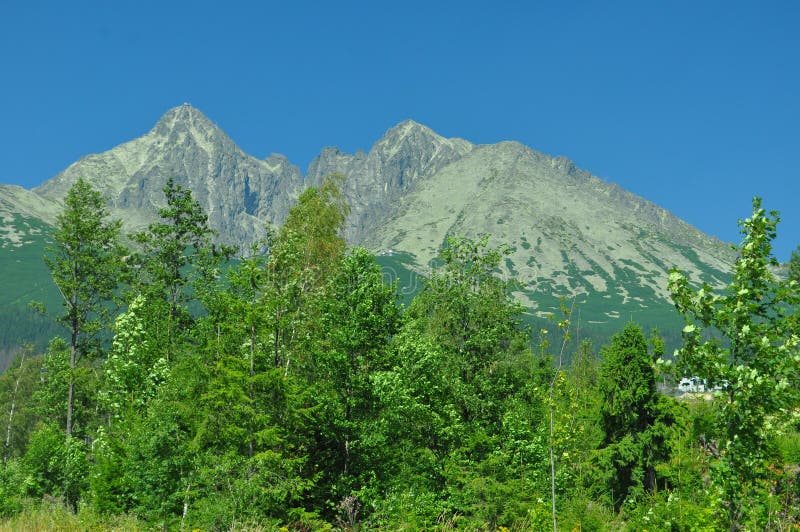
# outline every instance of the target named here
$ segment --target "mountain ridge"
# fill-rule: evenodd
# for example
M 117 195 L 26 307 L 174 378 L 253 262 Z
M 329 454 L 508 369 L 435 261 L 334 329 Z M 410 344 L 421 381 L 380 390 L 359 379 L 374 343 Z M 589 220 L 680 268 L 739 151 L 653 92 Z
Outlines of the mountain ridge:
M 415 256 L 420 265 L 429 265 L 448 236 L 458 235 L 476 238 L 482 233 L 490 234 L 495 244 L 505 243 L 513 249 L 505 269 L 516 278 L 545 287 L 552 284 L 569 288 L 564 296 L 588 291 L 586 280 L 595 292 L 603 292 L 619 280 L 618 268 L 638 270 L 641 274 L 640 286 L 652 292 L 649 299 L 669 301 L 666 286 L 669 267 L 678 267 L 689 271 L 695 281 L 706 280 L 719 285 L 734 258 L 730 246 L 701 232 L 653 203 L 576 168 L 568 160 L 552 158 L 513 141 L 480 146 L 404 197 L 394 220 L 378 229 L 367 243 L 369 248 L 379 251 L 416 249 Z M 566 175 L 563 168 L 572 168 L 572 175 Z M 394 227 L 404 227 L 402 234 Z
M 168 179 L 173 178 L 177 183 L 190 189 L 209 217 L 210 226 L 218 232 L 222 240 L 228 243 L 253 240 L 263 233 L 264 220 L 268 218 L 275 224 L 281 224 L 304 184 L 301 171 L 284 157 L 276 155 L 260 160 L 247 154 L 238 147 L 232 139 L 201 112 L 187 104 L 168 110 L 150 131 L 143 136 L 101 153 L 83 157 L 32 191 L 50 199 L 63 197 L 71 184 L 81 177 L 93 184 L 109 201 L 112 214 L 123 219 L 128 230 L 141 230 L 156 218 L 158 208 L 164 204 L 162 190 Z
M 437 134 L 430 129 L 412 120 L 405 120 L 385 132 L 373 145 L 368 153 L 360 152 L 349 154 L 332 147 L 324 148 L 320 154 L 311 161 L 306 178 L 307 184 L 318 185 L 324 176 L 334 172 L 345 174 L 348 178 L 344 184 L 344 193 L 352 210 L 345 229 L 345 236 L 352 244 L 363 241 L 373 226 L 392 211 L 394 202 L 401 196 L 416 186 L 418 181 L 430 177 L 443 167 L 468 153 L 475 146 L 462 139 L 447 139 Z
M 156 218 L 157 209 L 164 204 L 162 188 L 170 177 L 193 192 L 222 241 L 245 248 L 264 233 L 265 223 L 280 225 L 304 187 L 318 185 L 324 176 L 334 172 L 347 175 L 342 192 L 352 211 L 344 232 L 349 244 L 362 244 L 385 257 L 401 252 L 408 258 L 401 267 L 423 275 L 449 235 L 473 237 L 491 233 L 493 244 L 507 243 L 512 251 L 502 266 L 503 274 L 517 278 L 526 286 L 517 294 L 533 313 L 544 314 L 557 306 L 554 298 L 576 295 L 595 302 L 598 323 L 615 317 L 602 306 L 620 305 L 625 312 L 644 312 L 670 304 L 666 290 L 667 271 L 674 266 L 687 270 L 693 280 L 721 284 L 735 257 L 730 245 L 704 233 L 653 203 L 581 169 L 565 156 L 553 157 L 514 141 L 475 145 L 461 138 L 444 138 L 428 127 L 409 119 L 390 127 L 366 152 L 346 153 L 335 147 L 326 147 L 310 162 L 306 176 L 283 155 L 273 154 L 261 160 L 244 153 L 226 133 L 195 107 L 186 104 L 168 110 L 148 133 L 105 152 L 83 157 L 31 191 L 0 186 L 0 207 L 19 202 L 29 217 L 42 208 L 42 218 L 52 224 L 59 201 L 77 177 L 84 177 L 108 197 L 112 216 L 122 218 L 127 231 L 142 229 Z

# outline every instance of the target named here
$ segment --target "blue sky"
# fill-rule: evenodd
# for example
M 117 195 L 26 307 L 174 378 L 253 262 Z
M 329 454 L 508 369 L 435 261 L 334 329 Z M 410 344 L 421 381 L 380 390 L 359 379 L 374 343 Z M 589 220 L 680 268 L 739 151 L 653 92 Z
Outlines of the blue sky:
M 492 2 L 447 1 L 359 2 L 107 2 L 48 2 L 3 0 L 0 11 L 0 182 L 31 187 L 43 182 L 85 154 L 100 152 L 146 133 L 166 110 L 187 101 L 202 110 L 247 152 L 258 157 L 281 152 L 304 170 L 323 146 L 336 145 L 346 151 L 367 150 L 389 127 L 409 117 L 441 133 L 481 144 L 513 139 L 548 154 L 568 156 L 580 167 L 659 204 L 704 231 L 728 241 L 740 240 L 736 220 L 749 214 L 752 195 L 763 196 L 765 207 L 782 212 L 775 254 L 784 261 L 800 242 L 800 169 L 800 3 L 789 1 Z

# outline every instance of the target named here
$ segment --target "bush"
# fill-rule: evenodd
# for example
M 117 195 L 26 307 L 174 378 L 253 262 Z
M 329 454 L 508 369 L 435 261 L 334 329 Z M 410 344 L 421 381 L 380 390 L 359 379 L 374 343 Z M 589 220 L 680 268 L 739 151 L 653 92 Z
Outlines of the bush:
M 81 441 L 71 438 L 67 441 L 65 433 L 59 428 L 53 425 L 44 425 L 39 427 L 32 436 L 22 462 L 25 473 L 24 485 L 28 495 L 38 498 L 47 495 L 58 498 L 63 497 L 64 501 L 72 510 L 76 510 L 80 495 L 87 486 L 87 478 L 88 464 L 85 446 Z
M 5 464 L 4 468 L 0 468 L 0 517 L 7 517 L 18 513 L 22 508 L 22 500 L 24 496 L 24 474 L 19 462 L 15 460 L 11 460 Z

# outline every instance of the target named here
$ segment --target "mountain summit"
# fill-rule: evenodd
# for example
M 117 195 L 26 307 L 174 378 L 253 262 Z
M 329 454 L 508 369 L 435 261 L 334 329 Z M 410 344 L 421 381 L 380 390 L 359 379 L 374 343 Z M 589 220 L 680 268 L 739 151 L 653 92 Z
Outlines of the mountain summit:
M 208 215 L 211 227 L 218 231 L 221 239 L 228 243 L 248 242 L 263 230 L 265 219 L 280 224 L 303 186 L 303 179 L 299 169 L 284 158 L 275 157 L 262 161 L 245 153 L 220 129 L 201 112 L 187 103 L 166 112 L 146 135 L 103 153 L 84 157 L 33 191 L 50 199 L 62 198 L 79 176 L 90 182 L 108 198 L 113 214 L 122 218 L 130 230 L 143 228 L 154 219 L 158 209 L 164 202 L 162 190 L 169 178 L 190 189 Z
M 669 269 L 674 266 L 693 273 L 694 279 L 720 284 L 734 258 L 728 245 L 703 233 L 652 203 L 576 168 L 568 159 L 551 157 L 514 142 L 478 146 L 418 184 L 395 205 L 390 217 L 366 237 L 367 246 L 378 251 L 401 250 L 413 253 L 418 265 L 428 265 L 449 236 L 457 235 L 475 238 L 490 233 L 495 244 L 508 244 L 513 251 L 504 264 L 506 273 L 527 284 L 528 305 L 535 308 L 542 292 L 556 297 L 595 296 L 608 300 L 606 307 L 637 312 L 669 300 L 666 289 Z M 606 320 L 617 316 L 607 309 L 597 320 Z M 550 312 L 556 304 L 552 301 L 541 311 Z
M 182 105 L 168 110 L 158 121 L 153 129 L 153 131 L 162 136 L 169 136 L 170 132 L 177 131 L 190 132 L 194 134 L 198 133 L 208 136 L 212 136 L 220 134 L 227 137 L 213 122 L 200 111 L 187 102 Z
M 310 163 L 307 179 L 310 184 L 317 185 L 324 176 L 336 171 L 347 176 L 344 192 L 351 208 L 351 215 L 346 228 L 346 238 L 354 243 L 363 241 L 377 227 L 383 224 L 403 196 L 444 167 L 459 159 L 471 151 L 474 146 L 461 138 L 446 139 L 426 127 L 411 120 L 406 120 L 388 130 L 373 146 L 368 153 L 345 154 L 336 148 L 326 148 Z

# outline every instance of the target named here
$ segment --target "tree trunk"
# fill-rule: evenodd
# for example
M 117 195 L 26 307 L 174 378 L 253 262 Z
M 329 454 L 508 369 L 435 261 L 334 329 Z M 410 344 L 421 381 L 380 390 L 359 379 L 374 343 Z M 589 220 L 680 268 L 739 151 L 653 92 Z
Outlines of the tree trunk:
M 75 357 L 75 348 L 71 347 L 70 364 L 69 385 L 68 392 L 67 412 L 66 425 L 66 435 L 68 441 L 71 436 L 72 432 L 73 403 L 74 405 L 74 379 Z
M 20 381 L 22 377 L 22 370 L 25 359 L 26 349 L 24 348 L 22 352 L 22 355 L 20 363 L 20 372 L 17 377 L 12 398 L 7 426 L 5 446 L 3 458 L 3 464 L 5 468 L 10 451 L 12 424 L 15 410 L 16 398 Z
M 68 392 L 66 428 L 66 438 L 68 442 L 71 437 L 73 425 L 73 419 L 74 391 L 75 384 L 74 379 L 74 373 L 76 365 L 78 336 L 78 327 L 76 321 L 73 320 L 73 328 L 71 340 L 70 353 L 69 387 Z
M 253 380 L 255 373 L 254 359 L 255 353 L 256 331 L 255 325 L 251 324 L 250 331 L 251 335 L 250 342 L 250 367 L 248 385 L 248 399 L 253 403 L 254 399 Z M 248 423 L 248 458 L 252 459 L 254 454 L 254 443 L 252 423 Z

